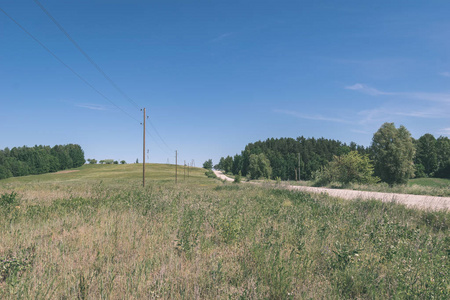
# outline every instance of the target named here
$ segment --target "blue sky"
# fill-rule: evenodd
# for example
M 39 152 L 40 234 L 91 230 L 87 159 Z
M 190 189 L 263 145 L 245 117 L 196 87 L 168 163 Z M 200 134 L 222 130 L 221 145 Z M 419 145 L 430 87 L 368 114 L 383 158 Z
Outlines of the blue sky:
M 147 145 L 150 162 L 174 163 L 174 150 L 179 149 L 179 161 L 195 162 L 198 167 L 209 157 L 217 164 L 219 157 L 239 153 L 247 143 L 274 137 L 324 137 L 369 146 L 375 131 L 386 121 L 406 126 L 416 139 L 427 132 L 437 136 L 450 136 L 450 5 L 448 1 L 137 1 L 73 1 L 39 0 L 44 6 L 82 48 L 134 102 L 147 109 L 151 121 L 158 133 L 148 125 Z M 0 11 L 0 148 L 40 144 L 48 145 L 78 143 L 84 148 L 86 157 L 100 159 L 110 158 L 132 162 L 142 157 L 142 113 L 109 83 L 74 46 L 33 0 L 0 1 L 0 7 L 112 102 L 105 100 L 53 57 Z

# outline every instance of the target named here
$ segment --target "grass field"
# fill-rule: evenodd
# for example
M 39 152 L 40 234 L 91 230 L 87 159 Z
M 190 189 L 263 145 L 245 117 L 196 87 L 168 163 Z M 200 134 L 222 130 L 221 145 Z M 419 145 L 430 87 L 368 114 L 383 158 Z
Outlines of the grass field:
M 450 179 L 436 178 L 415 178 L 417 179 L 412 179 L 408 181 L 408 186 L 414 186 L 414 185 L 430 187 L 446 188 L 450 188 Z
M 191 170 L 191 176 L 184 181 L 181 169 L 178 186 L 174 184 L 174 166 L 149 165 L 147 187 L 141 187 L 141 165 L 82 166 L 78 172 L 21 177 L 0 181 L 0 299 L 216 299 L 378 299 L 395 298 L 450 299 L 450 213 L 413 210 L 396 204 L 373 201 L 343 201 L 323 196 L 248 185 L 227 184 L 205 177 L 203 169 Z

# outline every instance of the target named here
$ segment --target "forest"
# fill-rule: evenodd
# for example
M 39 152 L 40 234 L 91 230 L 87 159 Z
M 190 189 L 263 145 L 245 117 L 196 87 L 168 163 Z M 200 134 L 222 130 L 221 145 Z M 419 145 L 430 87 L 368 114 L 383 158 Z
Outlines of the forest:
M 41 174 L 74 168 L 82 166 L 85 162 L 84 152 L 80 146 L 76 144 L 70 144 L 66 145 L 56 145 L 53 147 L 40 145 L 32 147 L 22 146 L 24 147 L 15 147 L 11 149 L 7 148 L 0 150 L 0 179 L 12 177 Z
M 402 126 L 397 130 L 393 123 L 385 123 L 374 136 L 374 140 L 368 148 L 352 142 L 347 144 L 337 140 L 321 138 L 306 138 L 302 136 L 295 138 L 273 138 L 248 144 L 242 152 L 233 156 L 222 157 L 219 162 L 213 168 L 237 175 L 248 176 L 251 172 L 251 158 L 255 159 L 257 164 L 270 166 L 271 171 L 270 176 L 260 176 L 267 178 L 286 180 L 298 180 L 298 171 L 300 167 L 300 180 L 311 180 L 318 171 L 329 165 L 335 158 L 355 152 L 370 159 L 371 164 L 375 165 L 374 174 L 383 180 L 390 183 L 388 178 L 391 174 L 383 174 L 383 165 L 398 164 L 398 168 L 412 169 L 406 170 L 402 176 L 415 177 L 429 177 L 450 178 L 450 138 L 442 136 L 435 138 L 432 134 L 426 133 L 418 139 L 412 138 L 407 130 Z M 385 156 L 395 161 L 381 161 L 380 154 L 384 149 L 389 149 Z M 375 143 L 376 134 L 380 137 L 392 136 L 389 140 Z M 409 147 L 409 154 L 397 158 L 394 153 L 398 153 Z M 382 166 L 377 168 L 377 163 Z M 399 163 L 404 163 L 402 167 Z

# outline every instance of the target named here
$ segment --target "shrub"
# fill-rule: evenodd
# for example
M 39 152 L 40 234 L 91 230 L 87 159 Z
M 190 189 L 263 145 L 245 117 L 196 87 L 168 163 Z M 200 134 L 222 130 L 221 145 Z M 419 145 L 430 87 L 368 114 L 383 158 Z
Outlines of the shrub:
M 238 171 L 240 172 L 236 175 L 235 176 L 234 183 L 239 183 L 241 182 L 242 174 L 241 176 L 241 171 Z
M 211 170 L 207 170 L 205 173 L 205 175 L 209 178 L 217 178 L 216 174 Z
M 325 185 L 331 182 L 338 182 L 342 184 L 357 183 L 375 183 L 379 181 L 379 179 L 373 176 L 373 172 L 374 168 L 372 162 L 367 155 L 362 155 L 355 151 L 351 151 L 350 153 L 339 156 L 334 156 L 333 161 L 319 171 L 315 173 L 316 185 Z

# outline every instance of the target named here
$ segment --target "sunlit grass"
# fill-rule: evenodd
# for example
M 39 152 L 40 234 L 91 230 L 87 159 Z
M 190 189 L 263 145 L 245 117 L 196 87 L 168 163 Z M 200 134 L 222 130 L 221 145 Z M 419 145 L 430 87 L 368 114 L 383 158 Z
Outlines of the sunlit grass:
M 408 181 L 408 186 L 418 185 L 421 186 L 434 187 L 438 187 L 449 188 L 450 186 L 450 179 L 436 178 L 415 178 L 417 179 L 412 179 Z
M 345 201 L 322 196 L 243 184 L 226 184 L 206 177 L 202 169 L 195 170 L 190 179 L 175 185 L 170 175 L 172 167 L 154 166 L 155 172 L 144 189 L 141 184 L 138 166 L 84 166 L 79 172 L 23 178 L 0 182 L 0 271 L 0 299 L 155 299 L 372 299 L 401 298 L 445 299 L 450 297 L 449 229 L 450 213 L 413 210 L 395 204 L 376 201 Z

